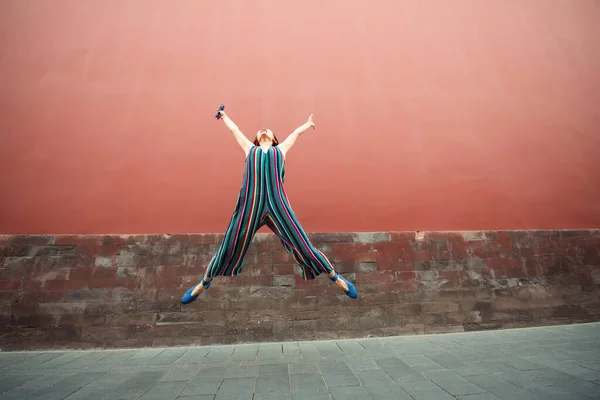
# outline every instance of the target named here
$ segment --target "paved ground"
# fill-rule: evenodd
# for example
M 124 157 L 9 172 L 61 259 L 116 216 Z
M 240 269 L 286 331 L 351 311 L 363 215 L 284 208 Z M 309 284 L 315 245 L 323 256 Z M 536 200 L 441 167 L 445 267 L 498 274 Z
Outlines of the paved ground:
M 251 345 L 123 350 L 0 353 L 0 399 L 28 399 L 45 400 L 56 399 L 115 400 L 126 399 L 161 400 L 184 399 L 269 400 L 284 399 L 305 400 L 312 399 L 357 400 L 368 399 L 463 400 L 576 399 L 600 399 L 600 323 L 568 326 L 472 333 L 352 340 L 276 343 Z

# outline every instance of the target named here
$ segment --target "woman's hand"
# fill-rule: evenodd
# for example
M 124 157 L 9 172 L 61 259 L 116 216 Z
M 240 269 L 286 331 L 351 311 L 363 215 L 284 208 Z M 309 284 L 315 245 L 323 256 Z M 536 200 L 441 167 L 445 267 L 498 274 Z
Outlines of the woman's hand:
M 217 119 L 221 119 L 226 116 L 227 116 L 224 110 L 221 110 L 219 109 L 217 110 L 215 115 L 217 115 L 220 117 Z
M 313 118 L 313 114 L 312 113 L 309 117 L 307 122 L 311 128 L 315 129 L 315 125 L 312 119 Z

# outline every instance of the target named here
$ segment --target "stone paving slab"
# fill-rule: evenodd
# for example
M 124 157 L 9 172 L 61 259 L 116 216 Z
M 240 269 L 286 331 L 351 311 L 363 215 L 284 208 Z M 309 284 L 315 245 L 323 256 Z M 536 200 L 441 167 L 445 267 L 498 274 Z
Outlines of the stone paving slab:
M 388 400 L 573 400 L 600 399 L 600 323 L 574 325 L 435 335 L 219 346 L 112 350 L 22 352 L 0 352 L 0 399 L 73 400 L 174 400 L 179 399 L 226 400 Z

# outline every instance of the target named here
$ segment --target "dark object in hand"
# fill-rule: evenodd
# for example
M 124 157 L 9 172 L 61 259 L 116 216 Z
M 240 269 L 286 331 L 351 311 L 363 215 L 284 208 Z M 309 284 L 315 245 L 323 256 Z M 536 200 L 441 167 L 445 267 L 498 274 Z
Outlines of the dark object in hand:
M 215 117 L 218 121 L 221 117 L 221 115 L 220 111 L 224 110 L 225 106 L 222 104 L 221 104 L 218 109 L 217 113 L 216 113 Z

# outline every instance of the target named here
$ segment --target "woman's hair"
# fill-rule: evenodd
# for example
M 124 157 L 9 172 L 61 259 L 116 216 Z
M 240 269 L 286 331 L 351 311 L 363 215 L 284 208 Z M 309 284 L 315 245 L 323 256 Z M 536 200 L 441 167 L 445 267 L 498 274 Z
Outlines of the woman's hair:
M 275 134 L 273 134 L 273 146 L 277 146 L 279 143 L 279 142 Z M 255 138 L 254 143 L 255 146 L 259 146 L 260 144 L 257 138 Z

